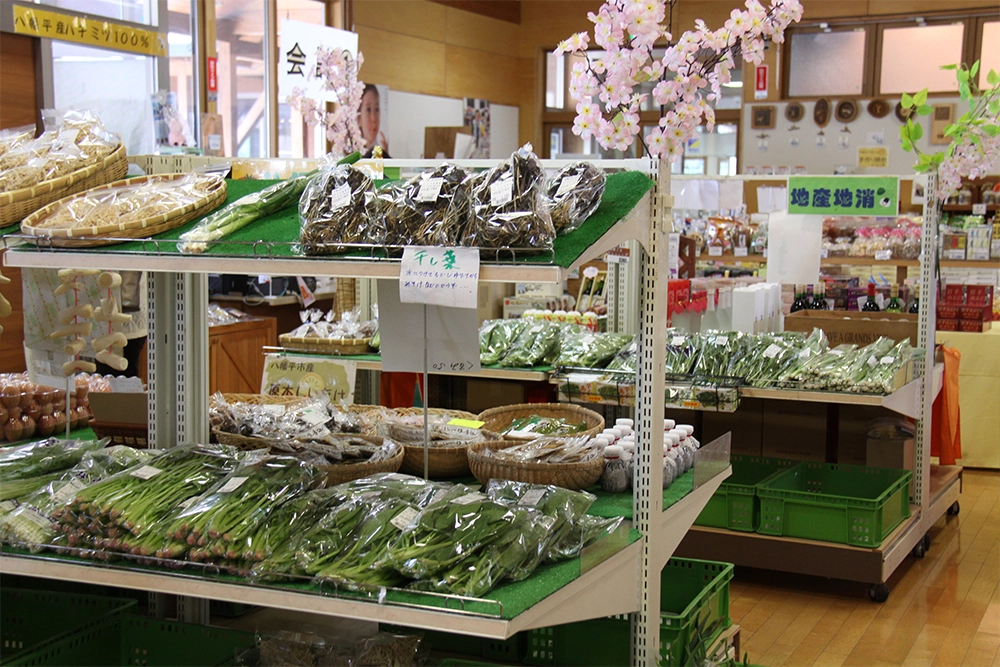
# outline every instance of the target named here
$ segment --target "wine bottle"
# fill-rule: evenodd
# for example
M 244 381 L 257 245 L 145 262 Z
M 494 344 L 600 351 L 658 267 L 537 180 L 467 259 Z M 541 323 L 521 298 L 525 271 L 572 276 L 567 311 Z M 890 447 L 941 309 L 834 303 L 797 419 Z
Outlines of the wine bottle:
M 903 309 L 903 306 L 899 298 L 899 290 L 897 284 L 893 283 L 890 289 L 890 299 L 888 303 L 885 307 L 885 312 L 890 313 L 902 313 Z
M 909 307 L 908 312 L 912 314 L 916 314 L 919 313 L 919 299 L 920 289 L 919 285 L 915 285 L 915 295 L 913 300 Z
M 805 285 L 795 285 L 795 299 L 791 308 L 791 312 L 796 312 L 809 308 L 806 299 Z
M 829 308 L 825 297 L 825 282 L 821 281 L 816 287 L 817 290 L 811 307 L 815 310 L 825 310 Z
M 867 299 L 861 310 L 864 312 L 878 312 L 881 310 L 877 304 L 875 299 L 876 293 L 876 286 L 873 282 L 869 282 L 867 288 L 868 292 Z

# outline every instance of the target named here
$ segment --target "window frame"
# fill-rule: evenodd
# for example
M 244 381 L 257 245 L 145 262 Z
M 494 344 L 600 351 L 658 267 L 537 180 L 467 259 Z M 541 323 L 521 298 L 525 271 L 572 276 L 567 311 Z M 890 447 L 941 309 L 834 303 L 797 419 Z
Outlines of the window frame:
M 874 86 L 872 69 L 870 64 L 876 56 L 876 40 L 873 36 L 872 25 L 846 24 L 838 25 L 830 23 L 827 30 L 818 25 L 801 28 L 790 28 L 786 33 L 786 39 L 781 55 L 781 99 L 786 100 L 814 101 L 823 98 L 834 97 L 838 99 L 862 99 L 871 97 Z M 791 96 L 790 91 L 790 82 L 792 42 L 796 34 L 811 34 L 828 32 L 853 32 L 858 28 L 863 28 L 865 35 L 864 58 L 864 67 L 862 73 L 862 84 L 861 93 L 853 95 L 843 94 L 837 94 L 806 96 Z
M 874 79 L 873 92 L 876 96 L 887 97 L 893 97 L 902 94 L 898 92 L 888 93 L 881 91 L 883 42 L 885 29 L 891 29 L 963 24 L 963 41 L 960 51 L 963 62 L 970 62 L 968 58 L 971 48 L 969 36 L 971 22 L 970 17 L 963 18 L 925 19 L 924 24 L 917 24 L 916 19 L 880 22 L 876 25 L 877 43 L 874 64 Z M 954 97 L 958 95 L 957 85 L 954 91 L 943 91 L 929 92 L 928 97 Z M 907 91 L 913 93 L 918 91 Z

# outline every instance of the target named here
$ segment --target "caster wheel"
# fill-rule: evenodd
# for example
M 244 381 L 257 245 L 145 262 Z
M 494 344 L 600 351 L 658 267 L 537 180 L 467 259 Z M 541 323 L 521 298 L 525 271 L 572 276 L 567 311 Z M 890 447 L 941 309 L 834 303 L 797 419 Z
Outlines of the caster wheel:
M 925 535 L 922 541 L 924 549 L 925 552 L 930 550 L 931 543 L 931 539 L 929 534 L 925 534 Z
M 960 512 L 960 505 L 958 501 L 956 501 L 947 509 L 947 514 L 951 516 L 957 516 Z
M 926 550 L 925 543 L 923 539 L 915 545 L 912 549 L 910 555 L 916 558 L 923 558 L 925 554 Z
M 884 583 L 882 584 L 874 584 L 870 586 L 869 593 L 869 598 L 876 602 L 883 603 L 889 598 L 889 589 Z

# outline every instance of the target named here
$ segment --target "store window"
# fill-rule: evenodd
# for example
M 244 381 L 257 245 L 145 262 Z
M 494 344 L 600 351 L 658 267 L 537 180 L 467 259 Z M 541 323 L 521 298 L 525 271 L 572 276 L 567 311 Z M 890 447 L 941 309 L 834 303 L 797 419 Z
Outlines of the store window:
M 815 97 L 829 95 L 862 95 L 864 86 L 865 62 L 867 31 L 860 29 L 843 31 L 795 32 L 790 37 L 788 94 L 792 97 Z
M 159 25 L 157 10 L 158 0 L 41 0 L 41 4 L 48 5 L 62 9 L 108 18 L 154 26 Z
M 167 0 L 167 34 L 169 61 L 168 65 L 170 101 L 182 122 L 187 146 L 198 145 L 200 140 L 196 80 L 194 69 L 195 62 L 192 23 L 192 10 L 193 0 Z M 161 81 L 160 88 L 167 88 Z
M 230 156 L 247 157 L 268 157 L 268 103 L 265 82 L 267 75 L 264 53 L 265 19 L 265 0 L 216 0 L 216 34 L 218 54 L 219 89 L 218 108 L 222 118 L 225 149 Z
M 325 138 L 322 128 L 316 127 L 310 128 L 303 120 L 299 113 L 279 98 L 278 103 L 278 156 L 284 158 L 314 157 L 325 152 Z M 288 19 L 320 25 L 325 25 L 325 4 L 318 0 L 277 0 L 277 22 L 276 31 L 280 41 L 282 21 Z
M 987 74 L 992 69 L 1000 74 L 1000 21 L 989 21 L 982 23 L 980 39 L 981 49 L 981 59 L 978 85 L 982 88 L 987 86 Z
M 940 69 L 942 66 L 963 62 L 965 26 L 964 21 L 955 23 L 904 27 L 887 27 L 882 31 L 881 46 L 880 81 L 879 92 L 884 95 L 911 93 L 927 88 L 931 92 L 957 92 L 957 84 L 954 72 Z

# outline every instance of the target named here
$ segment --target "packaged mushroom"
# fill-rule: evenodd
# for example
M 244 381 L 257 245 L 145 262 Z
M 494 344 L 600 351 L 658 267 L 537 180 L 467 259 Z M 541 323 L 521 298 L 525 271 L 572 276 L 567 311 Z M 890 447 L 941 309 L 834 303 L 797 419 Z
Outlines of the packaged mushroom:
M 494 249 L 542 249 L 551 248 L 555 233 L 545 189 L 545 179 L 542 166 L 527 143 L 507 160 L 475 178 L 473 188 L 475 207 L 475 219 L 463 245 Z
M 373 182 L 367 174 L 351 165 L 344 164 L 321 172 L 307 184 L 299 202 L 300 240 L 303 252 L 312 255 L 339 253 L 347 250 L 341 243 L 371 243 L 379 240 L 371 238 L 370 219 L 365 205 L 373 189 Z
M 548 184 L 548 196 L 551 201 L 551 216 L 556 232 L 560 233 L 577 228 L 593 214 L 600 204 L 605 189 L 606 177 L 604 171 L 587 162 L 580 161 L 567 166 L 560 170 Z
M 461 245 L 472 220 L 472 202 L 470 184 L 467 171 L 450 164 L 443 164 L 433 171 L 426 171 L 408 181 L 405 185 L 388 190 L 384 196 L 392 196 L 391 205 L 385 206 L 386 245 L 423 245 L 452 246 Z

